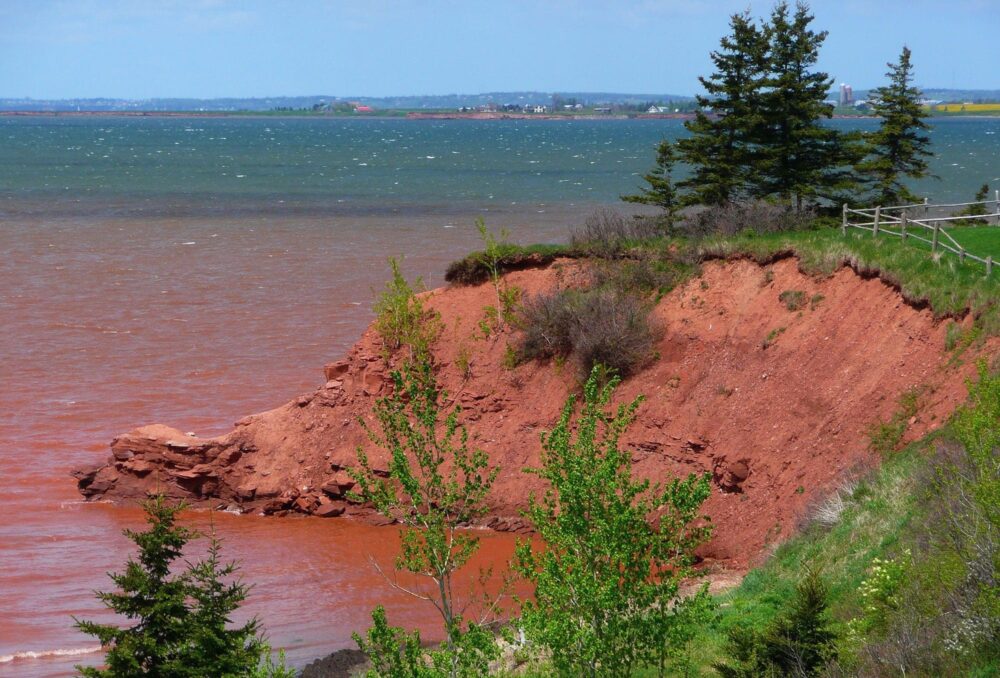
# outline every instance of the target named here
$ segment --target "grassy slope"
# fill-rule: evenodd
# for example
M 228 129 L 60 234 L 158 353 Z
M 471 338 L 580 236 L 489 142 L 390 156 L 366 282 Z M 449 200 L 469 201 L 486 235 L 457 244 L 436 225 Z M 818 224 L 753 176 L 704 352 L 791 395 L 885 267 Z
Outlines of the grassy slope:
M 759 628 L 772 619 L 791 596 L 805 566 L 818 569 L 829 586 L 832 616 L 837 622 L 841 633 L 846 632 L 846 621 L 858 614 L 860 602 L 858 588 L 867 575 L 874 558 L 889 558 L 897 555 L 920 527 L 917 477 L 926 464 L 924 453 L 932 440 L 927 438 L 886 461 L 878 471 L 857 485 L 852 493 L 848 487 L 842 493 L 845 507 L 838 522 L 830 526 L 813 521 L 797 536 L 780 545 L 762 566 L 750 572 L 737 588 L 719 597 L 720 609 L 718 628 L 704 636 L 702 649 L 705 659 L 701 666 L 705 675 L 714 675 L 709 663 L 724 657 L 725 632 L 735 624 L 750 624 Z

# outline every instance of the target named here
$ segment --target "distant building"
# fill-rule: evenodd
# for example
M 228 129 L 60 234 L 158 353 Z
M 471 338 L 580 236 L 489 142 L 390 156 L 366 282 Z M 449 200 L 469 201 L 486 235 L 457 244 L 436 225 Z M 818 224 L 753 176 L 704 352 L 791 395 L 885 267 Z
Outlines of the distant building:
M 374 112 L 373 108 L 369 106 L 365 105 L 357 105 L 354 109 L 354 113 L 370 113 Z
M 843 82 L 840 87 L 839 102 L 839 106 L 851 106 L 854 102 L 853 91 L 851 86 Z
M 671 112 L 668 106 L 664 106 L 651 105 L 646 112 L 650 114 L 661 114 Z
M 545 105 L 535 105 L 529 104 L 524 107 L 524 113 L 531 113 L 542 114 L 546 113 L 548 109 Z

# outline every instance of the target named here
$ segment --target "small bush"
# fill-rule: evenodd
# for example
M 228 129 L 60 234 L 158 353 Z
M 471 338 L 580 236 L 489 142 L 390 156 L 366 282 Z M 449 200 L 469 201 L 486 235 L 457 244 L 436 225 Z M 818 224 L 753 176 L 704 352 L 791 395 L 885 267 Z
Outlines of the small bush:
M 800 230 L 806 230 L 814 226 L 816 219 L 816 212 L 809 210 L 796 210 L 790 207 L 761 201 L 745 201 L 709 208 L 687 218 L 678 225 L 678 229 L 687 235 L 698 237 L 713 235 L 734 235 L 746 233 L 760 234 Z
M 590 269 L 593 287 L 610 287 L 625 293 L 650 293 L 665 294 L 687 279 L 696 272 L 696 267 L 685 263 L 653 256 L 640 256 L 635 258 L 596 261 Z
M 777 327 L 779 328 L 772 329 L 762 341 L 761 347 L 765 350 L 774 344 L 779 336 L 786 331 L 786 327 Z
M 556 292 L 544 293 L 526 298 L 522 306 L 520 324 L 524 329 L 517 348 L 518 360 L 522 362 L 535 359 L 564 358 L 572 352 L 573 346 L 572 329 L 575 322 L 576 306 L 576 298 L 580 293 L 573 290 L 561 290 Z
M 622 377 L 629 376 L 650 357 L 658 332 L 649 321 L 651 303 L 612 288 L 585 291 L 565 290 L 537 295 L 526 300 L 522 309 L 521 327 L 525 328 L 516 352 L 520 361 L 564 357 L 574 354 L 579 361 L 582 375 L 589 374 L 593 365 L 601 363 Z
M 574 348 L 580 361 L 583 372 L 587 374 L 594 365 L 602 364 L 621 377 L 627 377 L 650 358 L 656 335 L 649 322 L 650 304 L 634 297 L 612 290 L 601 290 L 583 296 L 573 339 Z
M 657 238 L 665 235 L 665 226 L 660 220 L 652 218 L 627 218 L 617 211 L 603 207 L 597 209 L 587 217 L 582 227 L 571 230 L 571 245 L 575 249 L 593 256 L 608 258 L 617 257 L 632 244 Z
M 786 290 L 779 294 L 779 299 L 786 307 L 790 311 L 797 311 L 802 309 L 806 303 L 806 297 L 805 292 L 798 290 Z
M 411 358 L 427 355 L 431 345 L 437 337 L 441 329 L 439 316 L 436 312 L 425 309 L 421 300 L 417 297 L 414 289 L 401 273 L 399 259 L 389 258 L 392 277 L 376 300 L 373 309 L 376 314 L 375 328 L 383 343 L 384 356 L 387 360 L 392 353 L 401 348 L 408 348 Z M 414 285 L 419 289 L 421 285 L 419 278 Z

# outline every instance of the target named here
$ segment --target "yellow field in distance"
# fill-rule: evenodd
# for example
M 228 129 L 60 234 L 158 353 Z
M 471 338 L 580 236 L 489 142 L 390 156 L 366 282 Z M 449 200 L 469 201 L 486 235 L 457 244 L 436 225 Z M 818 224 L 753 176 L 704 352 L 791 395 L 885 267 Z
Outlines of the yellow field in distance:
M 1000 112 L 1000 102 L 994 102 L 992 103 L 967 103 L 961 104 L 957 103 L 943 104 L 939 104 L 931 107 L 932 110 L 938 112 L 949 112 L 953 113 L 960 112 L 967 112 L 971 113 L 980 112 Z

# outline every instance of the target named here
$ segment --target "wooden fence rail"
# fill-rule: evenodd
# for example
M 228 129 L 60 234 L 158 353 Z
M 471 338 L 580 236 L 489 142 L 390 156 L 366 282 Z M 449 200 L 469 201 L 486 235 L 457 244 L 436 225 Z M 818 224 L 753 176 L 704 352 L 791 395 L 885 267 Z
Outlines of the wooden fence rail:
M 845 236 L 850 228 L 871 232 L 873 236 L 888 235 L 898 237 L 905 241 L 910 238 L 929 244 L 933 255 L 939 252 L 956 254 L 962 264 L 967 259 L 984 264 L 987 277 L 992 275 L 994 265 L 993 256 L 980 257 L 968 252 L 942 225 L 949 223 L 976 220 L 985 221 L 996 220 L 996 225 L 1000 228 L 1000 191 L 996 191 L 995 201 L 986 201 L 932 205 L 927 201 L 911 205 L 852 209 L 845 202 L 843 206 L 842 231 Z M 995 202 L 995 212 L 975 215 L 955 215 L 915 218 L 911 213 L 922 210 L 925 215 L 931 210 L 979 205 L 986 206 L 986 202 Z M 862 217 L 862 221 L 851 221 L 852 215 Z

